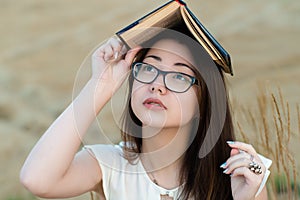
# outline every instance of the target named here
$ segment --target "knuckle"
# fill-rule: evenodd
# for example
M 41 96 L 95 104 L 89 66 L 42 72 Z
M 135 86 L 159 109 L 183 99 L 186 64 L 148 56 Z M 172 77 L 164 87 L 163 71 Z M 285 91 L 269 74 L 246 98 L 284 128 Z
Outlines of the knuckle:
M 246 144 L 246 145 L 249 149 L 253 149 L 253 148 L 252 144 Z
M 245 157 L 243 158 L 243 162 L 248 163 L 249 161 L 249 159 Z

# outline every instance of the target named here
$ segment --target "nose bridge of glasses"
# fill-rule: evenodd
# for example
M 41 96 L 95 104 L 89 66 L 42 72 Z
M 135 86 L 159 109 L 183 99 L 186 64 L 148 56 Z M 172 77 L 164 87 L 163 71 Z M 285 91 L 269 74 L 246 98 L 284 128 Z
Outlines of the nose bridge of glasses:
M 165 86 L 165 76 L 167 73 L 163 71 L 157 69 L 158 72 L 157 73 L 156 77 L 154 78 L 153 83 L 158 84 L 164 86 Z

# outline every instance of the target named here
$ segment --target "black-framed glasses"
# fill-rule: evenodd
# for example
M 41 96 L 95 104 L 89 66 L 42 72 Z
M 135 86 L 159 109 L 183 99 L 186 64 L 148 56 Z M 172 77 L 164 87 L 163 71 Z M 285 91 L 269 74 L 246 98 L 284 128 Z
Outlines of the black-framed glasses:
M 186 92 L 192 85 L 197 84 L 198 84 L 198 80 L 194 77 L 190 75 L 184 73 L 173 71 L 163 71 L 159 69 L 152 65 L 146 63 L 140 62 L 136 62 L 132 64 L 132 72 L 134 79 L 142 83 L 150 84 L 151 83 L 155 81 L 157 77 L 161 74 L 163 75 L 163 80 L 166 88 L 171 91 L 175 92 L 180 93 Z

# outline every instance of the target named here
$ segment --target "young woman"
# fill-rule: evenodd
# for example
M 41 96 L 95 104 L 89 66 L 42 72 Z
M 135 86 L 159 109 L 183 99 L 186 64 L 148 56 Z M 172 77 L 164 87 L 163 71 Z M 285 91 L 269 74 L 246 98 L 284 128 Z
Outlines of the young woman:
M 161 199 L 227 199 L 244 200 L 267 199 L 267 194 L 264 186 L 267 170 L 262 159 L 251 145 L 240 142 L 234 141 L 232 122 L 224 85 L 222 72 L 213 62 L 203 49 L 187 39 L 181 39 L 173 34 L 161 34 L 146 45 L 129 51 L 123 56 L 116 56 L 124 51 L 124 46 L 119 40 L 112 38 L 93 53 L 92 76 L 75 100 L 71 104 L 50 127 L 34 147 L 22 168 L 20 178 L 25 187 L 38 196 L 46 198 L 60 198 L 76 196 L 91 191 L 102 191 L 102 195 L 111 200 L 140 199 L 156 200 Z M 129 72 L 129 94 L 126 108 L 123 118 L 122 136 L 123 140 L 119 145 L 90 145 L 77 152 L 85 133 L 94 119 L 125 79 Z

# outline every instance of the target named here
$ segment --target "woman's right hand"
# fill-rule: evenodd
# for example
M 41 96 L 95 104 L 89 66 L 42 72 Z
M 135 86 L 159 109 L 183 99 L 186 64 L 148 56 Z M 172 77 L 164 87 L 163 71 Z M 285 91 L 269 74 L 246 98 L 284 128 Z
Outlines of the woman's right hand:
M 111 86 L 114 91 L 119 88 L 125 79 L 127 74 L 130 70 L 130 66 L 135 56 L 140 49 L 140 47 L 137 47 L 128 51 L 127 50 L 125 44 L 115 37 L 111 37 L 107 42 L 102 45 L 93 53 L 92 58 L 92 79 L 96 79 L 97 81 L 106 82 Z
M 98 112 L 102 109 L 109 99 L 111 94 L 120 86 L 126 76 L 130 69 L 130 65 L 139 49 L 138 47 L 126 53 L 124 45 L 115 38 L 111 38 L 94 52 L 92 59 L 92 77 L 78 95 L 59 117 L 53 123 L 47 130 L 32 150 L 22 168 L 20 178 L 23 185 L 35 195 L 46 198 L 71 197 L 90 191 L 102 180 L 102 174 L 97 161 L 85 151 L 77 152 L 83 140 L 81 140 L 96 117 Z M 113 59 L 116 54 L 120 54 L 117 59 Z M 83 168 L 86 173 L 82 173 Z

